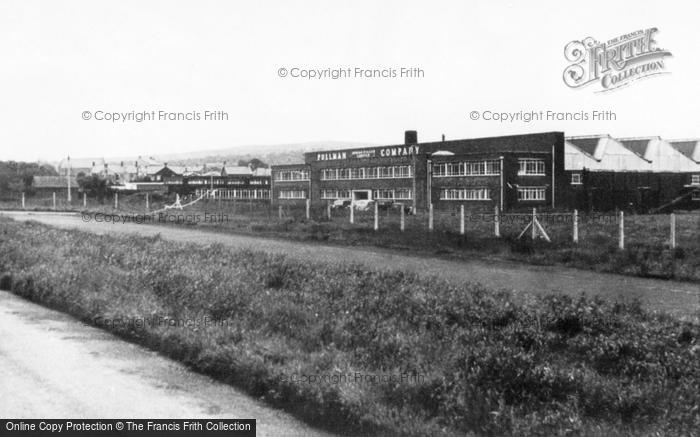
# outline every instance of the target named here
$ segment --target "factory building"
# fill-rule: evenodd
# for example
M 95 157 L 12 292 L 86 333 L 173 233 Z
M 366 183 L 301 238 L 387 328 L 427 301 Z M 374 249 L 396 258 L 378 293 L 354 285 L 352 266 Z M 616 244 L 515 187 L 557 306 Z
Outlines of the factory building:
M 666 141 L 658 137 L 630 138 L 615 139 L 607 135 L 567 137 L 561 132 L 552 132 L 470 139 L 418 143 L 416 131 L 406 131 L 403 143 L 385 146 L 312 152 L 305 154 L 303 164 L 272 166 L 271 203 L 283 205 L 304 205 L 308 198 L 313 206 L 325 205 L 338 199 L 358 201 L 371 200 L 381 203 L 402 203 L 418 211 L 427 209 L 431 204 L 437 209 L 447 209 L 463 204 L 471 210 L 492 210 L 497 206 L 503 211 L 543 208 L 594 210 L 631 209 L 642 212 L 661 207 L 700 208 L 700 142 L 696 140 Z
M 567 137 L 565 166 L 570 179 L 571 206 L 584 210 L 608 210 L 617 208 L 644 212 L 667 208 L 695 209 L 700 207 L 700 153 L 697 140 L 677 141 L 667 141 L 659 137 L 613 138 L 607 135 Z
M 282 204 L 303 204 L 309 198 L 312 205 L 324 205 L 337 199 L 372 200 L 382 203 L 402 203 L 417 210 L 426 210 L 431 203 L 436 208 L 448 209 L 458 204 L 465 204 L 471 209 L 492 209 L 497 205 L 503 210 L 534 207 L 557 207 L 558 187 L 565 185 L 567 176 L 564 167 L 565 141 L 563 132 L 550 132 L 521 135 L 418 143 L 416 131 L 406 131 L 403 144 L 305 153 L 305 164 L 276 166 L 272 170 L 272 202 Z

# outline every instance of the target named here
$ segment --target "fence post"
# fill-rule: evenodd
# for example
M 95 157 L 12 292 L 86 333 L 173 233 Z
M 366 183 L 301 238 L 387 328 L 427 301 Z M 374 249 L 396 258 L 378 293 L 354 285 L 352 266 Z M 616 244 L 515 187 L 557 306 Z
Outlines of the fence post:
M 327 205 L 327 217 L 329 221 L 332 220 L 331 208 L 331 204 L 330 201 Z
M 53 209 L 56 210 L 56 193 L 54 192 L 53 191 L 52 196 Z
M 377 231 L 378 231 L 379 227 L 379 216 L 378 203 L 376 200 L 374 203 L 374 230 Z
M 578 243 L 579 239 L 578 218 L 578 210 L 574 208 L 573 217 L 573 241 L 574 243 Z
M 624 251 L 624 241 L 625 237 L 624 232 L 624 211 L 620 211 L 619 218 L 619 248 Z
M 405 229 L 405 214 L 404 205 L 402 202 L 400 210 L 400 230 L 403 232 Z
M 310 218 L 310 199 L 307 198 L 306 201 L 306 219 L 309 220 Z
M 354 224 L 354 203 L 353 199 L 351 199 L 350 210 L 349 221 L 350 219 L 350 224 Z
M 494 209 L 494 233 L 495 237 L 500 237 L 500 214 L 498 205 L 496 205 Z
M 671 248 L 674 249 L 676 248 L 676 221 L 675 214 L 671 212 L 670 221 L 671 219 L 670 227 L 671 225 L 670 236 L 670 240 Z
M 429 220 L 428 227 L 429 231 L 433 231 L 434 227 L 433 205 L 432 203 L 431 203 L 429 206 Z
M 282 219 L 283 212 L 283 208 L 282 205 L 279 205 L 278 210 L 278 218 L 281 219 Z
M 22 209 L 25 209 L 25 194 L 23 191 L 21 194 L 21 205 Z
M 83 192 L 83 207 L 86 208 L 87 206 L 86 192 Z
M 534 241 L 536 238 L 536 219 L 537 221 L 536 214 L 536 208 L 533 208 L 532 213 L 532 228 L 531 232 L 532 240 Z
M 460 234 L 463 235 L 465 234 L 465 211 L 463 203 L 461 206 L 460 204 Z
M 149 195 L 150 194 L 146 193 L 145 198 L 145 208 L 148 213 L 149 210 Z

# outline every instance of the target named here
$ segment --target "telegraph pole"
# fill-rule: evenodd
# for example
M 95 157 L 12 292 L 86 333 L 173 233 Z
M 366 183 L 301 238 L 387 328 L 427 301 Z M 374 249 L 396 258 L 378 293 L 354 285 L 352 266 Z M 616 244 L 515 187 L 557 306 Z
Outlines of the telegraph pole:
M 67 196 L 67 200 L 70 205 L 71 201 L 71 167 L 70 158 L 68 155 L 67 159 L 68 163 L 67 180 L 67 189 L 68 187 Z

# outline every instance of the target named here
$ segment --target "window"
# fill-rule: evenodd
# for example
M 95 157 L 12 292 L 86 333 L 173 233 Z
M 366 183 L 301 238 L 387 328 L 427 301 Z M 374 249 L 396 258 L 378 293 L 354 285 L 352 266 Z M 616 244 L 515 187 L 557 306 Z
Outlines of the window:
M 543 160 L 535 159 L 519 159 L 519 175 L 528 175 L 545 176 L 545 164 Z
M 700 174 L 694 174 L 692 175 L 691 176 L 691 185 L 700 185 Z
M 280 190 L 279 194 L 279 198 L 282 199 L 305 199 L 306 197 L 306 191 L 304 190 Z
M 322 170 L 321 179 L 324 180 L 334 180 L 338 179 L 337 173 L 337 169 L 324 169 Z
M 394 178 L 407 178 L 411 177 L 411 166 L 398 166 L 394 167 Z
M 496 160 L 487 160 L 483 161 L 471 161 L 455 163 L 444 163 L 433 165 L 433 176 L 438 177 L 474 176 L 487 176 L 500 175 L 500 161 Z
M 691 198 L 694 201 L 700 201 L 700 191 L 697 191 L 697 190 L 693 192 Z
M 546 200 L 545 195 L 546 190 L 545 187 L 519 187 L 517 192 L 519 201 L 542 201 Z
M 322 189 L 321 192 L 321 198 L 329 200 L 342 199 L 350 199 L 350 194 L 349 190 Z
M 309 174 L 308 170 L 284 170 L 277 173 L 276 174 L 275 180 L 280 182 L 289 181 L 309 181 Z
M 412 190 L 408 189 L 396 189 L 394 193 L 394 198 L 397 200 L 410 200 L 413 198 L 412 194 Z
M 572 173 L 571 176 L 571 184 L 574 185 L 578 185 L 582 184 L 581 173 Z
M 489 190 L 486 188 L 478 188 L 474 189 L 443 189 L 440 194 L 440 200 L 491 200 Z
M 410 200 L 413 198 L 411 189 L 398 189 L 394 190 L 390 189 L 383 189 L 379 190 L 373 190 L 373 198 L 379 200 Z
M 433 176 L 437 177 L 441 177 L 446 176 L 446 164 L 442 163 L 440 164 L 435 164 L 433 167 L 432 172 Z

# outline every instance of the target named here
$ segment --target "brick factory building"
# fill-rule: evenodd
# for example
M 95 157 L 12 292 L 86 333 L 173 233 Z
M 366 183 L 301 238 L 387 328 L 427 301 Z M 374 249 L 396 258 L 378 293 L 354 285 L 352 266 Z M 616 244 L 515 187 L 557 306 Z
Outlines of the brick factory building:
M 273 204 L 304 203 L 308 197 L 313 205 L 323 205 L 336 199 L 373 200 L 380 202 L 400 202 L 419 210 L 425 210 L 431 202 L 436 208 L 446 208 L 455 204 L 467 204 L 471 209 L 499 207 L 503 210 L 525 207 L 557 207 L 558 187 L 566 185 L 567 177 L 564 167 L 565 138 L 563 132 L 551 132 L 523 135 L 418 143 L 416 131 L 406 131 L 404 143 L 395 145 L 305 153 L 305 164 L 274 166 L 272 170 Z
M 306 153 L 304 164 L 272 166 L 272 203 L 282 205 L 303 205 L 308 198 L 313 206 L 325 205 L 337 199 L 372 200 L 382 203 L 403 203 L 417 210 L 426 210 L 431 203 L 438 209 L 447 209 L 462 203 L 472 210 L 492 210 L 497 205 L 503 212 L 535 207 L 590 210 L 627 209 L 644 210 L 669 204 L 687 208 L 700 208 L 700 167 L 698 141 L 667 142 L 657 138 L 615 140 L 605 136 L 565 138 L 563 131 L 506 136 L 418 143 L 416 131 L 406 131 L 404 144 Z

